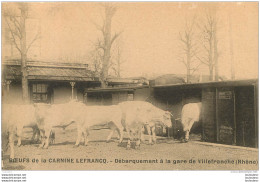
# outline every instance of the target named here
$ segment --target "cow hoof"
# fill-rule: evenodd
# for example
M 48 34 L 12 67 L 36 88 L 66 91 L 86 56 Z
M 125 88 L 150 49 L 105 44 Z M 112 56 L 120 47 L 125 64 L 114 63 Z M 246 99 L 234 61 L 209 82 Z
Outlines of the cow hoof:
M 135 148 L 136 150 L 140 150 L 140 146 L 136 146 Z
M 182 139 L 181 141 L 182 143 L 186 143 L 190 140 L 184 139 Z
M 74 145 L 73 148 L 78 148 L 80 146 L 78 145 Z

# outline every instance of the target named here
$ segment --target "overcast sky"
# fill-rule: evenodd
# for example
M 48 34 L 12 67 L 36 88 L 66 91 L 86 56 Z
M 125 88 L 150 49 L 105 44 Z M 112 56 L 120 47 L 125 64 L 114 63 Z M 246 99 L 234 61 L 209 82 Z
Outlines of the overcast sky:
M 254 78 L 258 77 L 258 2 L 250 2 L 238 3 L 234 2 L 208 3 L 201 2 L 197 3 L 188 2 L 184 3 L 174 2 L 138 2 L 119 3 L 114 3 L 118 8 L 113 20 L 112 28 L 114 32 L 118 32 L 123 31 L 118 40 L 122 50 L 122 58 L 125 62 L 122 66 L 122 75 L 126 77 L 131 76 L 139 76 L 143 75 L 175 73 L 177 74 L 186 72 L 185 67 L 178 58 L 180 57 L 180 47 L 179 32 L 184 30 L 186 20 L 190 21 L 195 15 L 197 21 L 195 29 L 196 33 L 201 32 L 197 25 L 202 25 L 205 18 L 205 13 L 215 7 L 217 11 L 219 48 L 220 53 L 219 62 L 220 74 L 230 78 L 229 15 L 231 18 L 233 46 L 236 74 L 236 78 Z M 40 58 L 44 60 L 55 60 L 61 57 L 75 57 L 75 55 L 86 56 L 93 47 L 93 41 L 94 43 L 101 34 L 96 28 L 95 24 L 102 24 L 103 9 L 100 3 L 86 2 L 70 2 L 62 3 L 46 2 L 44 3 L 31 3 L 31 16 L 39 18 L 41 26 L 41 40 L 36 44 L 41 46 L 41 53 Z M 199 72 L 208 73 L 207 67 L 202 66 Z

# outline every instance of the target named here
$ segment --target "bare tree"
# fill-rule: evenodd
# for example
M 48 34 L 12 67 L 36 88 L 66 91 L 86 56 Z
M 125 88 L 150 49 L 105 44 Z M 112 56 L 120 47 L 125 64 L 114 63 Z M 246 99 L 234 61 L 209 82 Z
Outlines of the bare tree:
M 231 71 L 231 79 L 233 80 L 235 79 L 235 75 L 234 60 L 233 45 L 232 29 L 232 25 L 231 12 L 229 12 L 229 17 L 228 15 L 229 21 L 229 37 L 230 51 L 230 55 Z
M 191 77 L 195 71 L 197 71 L 200 65 L 201 64 L 196 64 L 196 58 L 198 51 L 197 42 L 196 44 L 194 28 L 195 22 L 195 15 L 190 23 L 186 20 L 185 32 L 179 32 L 179 38 L 182 44 L 182 46 L 181 48 L 183 53 L 181 59 L 181 61 L 186 67 L 187 83 L 190 83 L 191 79 Z
M 100 77 L 102 70 L 102 66 L 103 54 L 101 50 L 97 47 L 95 46 L 93 50 L 90 53 L 90 60 L 92 60 L 92 70 L 94 71 L 94 75 L 98 77 Z
M 103 50 L 102 63 L 101 73 L 100 75 L 101 87 L 105 87 L 107 86 L 106 81 L 107 76 L 108 78 L 108 72 L 109 68 L 111 65 L 111 49 L 114 42 L 122 32 L 113 34 L 112 36 L 111 29 L 113 16 L 115 15 L 117 8 L 114 6 L 110 4 L 104 4 L 103 6 L 105 10 L 105 15 L 104 20 L 102 25 L 100 26 L 96 24 L 97 29 L 102 32 L 102 39 L 100 40 L 98 40 L 98 48 Z
M 214 69 L 215 71 L 215 80 L 218 81 L 218 59 L 219 55 L 218 50 L 217 27 L 217 23 L 216 14 L 214 10 L 214 13 L 207 13 L 206 16 L 206 20 L 202 26 L 200 26 L 202 30 L 202 44 L 204 51 L 205 49 L 205 54 L 202 56 L 201 57 L 197 56 L 197 57 L 201 62 L 202 63 L 208 66 L 209 70 L 210 78 L 211 81 L 213 81 L 214 73 Z
M 125 64 L 125 60 L 122 59 L 122 46 L 121 44 L 120 46 L 118 41 L 115 47 L 114 55 L 114 59 L 112 60 L 113 65 L 112 63 L 112 69 L 117 77 L 120 78 L 121 76 L 122 67 L 121 67 L 124 62 Z M 114 63 L 113 61 L 114 60 Z
M 219 71 L 218 60 L 219 56 L 218 45 L 218 40 L 217 36 L 218 28 L 217 23 L 218 23 L 216 15 L 216 10 L 214 10 L 213 19 L 214 20 L 213 27 L 213 32 L 214 30 L 213 34 L 214 48 L 214 57 L 213 55 L 215 66 L 215 81 L 218 81 L 219 79 Z
M 12 11 L 7 7 L 6 6 L 3 12 L 4 12 L 4 18 L 8 28 L 8 32 L 9 30 L 11 35 L 11 40 L 14 45 L 21 55 L 21 63 L 22 83 L 22 93 L 23 101 L 25 102 L 29 102 L 28 87 L 28 80 L 27 59 L 27 55 L 28 51 L 33 44 L 39 37 L 40 36 L 39 31 L 27 47 L 26 30 L 26 21 L 28 18 L 28 8 L 29 8 L 27 3 L 17 3 L 20 12 L 18 15 L 13 11 Z

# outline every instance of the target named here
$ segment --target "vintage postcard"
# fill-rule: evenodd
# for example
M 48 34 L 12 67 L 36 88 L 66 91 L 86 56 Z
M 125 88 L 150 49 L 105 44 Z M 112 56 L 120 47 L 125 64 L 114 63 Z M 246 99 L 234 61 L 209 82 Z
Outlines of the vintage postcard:
M 2 116 L 1 121 L 2 171 L 22 170 L 27 171 L 70 170 L 228 170 L 258 170 L 258 132 L 258 94 L 259 6 L 258 2 L 2 2 Z

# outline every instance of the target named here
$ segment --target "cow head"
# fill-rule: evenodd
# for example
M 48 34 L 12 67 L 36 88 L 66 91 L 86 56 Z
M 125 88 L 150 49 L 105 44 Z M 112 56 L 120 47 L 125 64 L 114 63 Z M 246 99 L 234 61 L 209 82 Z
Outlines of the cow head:
M 173 116 L 169 111 L 165 111 L 164 116 L 163 114 L 164 124 L 165 125 L 168 127 L 172 127 L 171 115 L 172 116 Z

